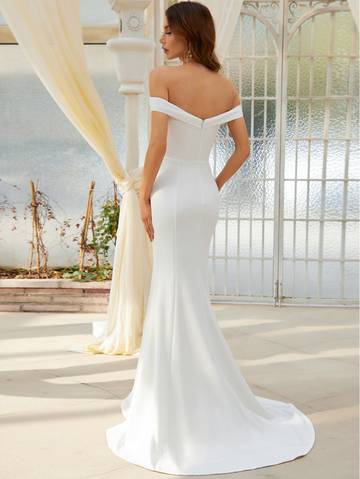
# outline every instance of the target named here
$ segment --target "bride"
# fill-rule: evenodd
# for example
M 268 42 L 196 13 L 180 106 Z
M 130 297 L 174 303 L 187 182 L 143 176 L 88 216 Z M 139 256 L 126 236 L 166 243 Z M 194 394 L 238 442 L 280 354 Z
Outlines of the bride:
M 115 454 L 131 463 L 159 472 L 180 475 L 217 474 L 258 468 L 292 460 L 309 452 L 314 445 L 315 433 L 311 420 L 292 404 L 254 395 L 237 365 L 218 325 L 210 301 L 208 275 L 208 250 L 218 217 L 221 188 L 241 166 L 249 155 L 249 142 L 239 96 L 231 81 L 220 72 L 221 66 L 214 52 L 215 42 L 214 21 L 207 7 L 198 2 L 184 1 L 171 5 L 165 13 L 161 45 L 168 59 L 181 58 L 182 64 L 176 67 L 161 67 L 151 70 L 149 80 L 151 119 L 151 134 L 145 160 L 139 202 L 141 217 L 153 250 L 153 266 L 141 344 L 134 384 L 131 391 L 121 404 L 123 421 L 106 430 L 107 445 Z M 226 122 L 235 143 L 235 150 L 215 180 L 209 165 L 209 155 L 219 128 Z

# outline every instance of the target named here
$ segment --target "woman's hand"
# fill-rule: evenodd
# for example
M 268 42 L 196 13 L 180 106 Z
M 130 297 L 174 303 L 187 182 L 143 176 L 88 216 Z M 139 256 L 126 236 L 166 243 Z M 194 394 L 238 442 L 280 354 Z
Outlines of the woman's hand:
M 140 196 L 139 198 L 139 202 L 141 218 L 144 224 L 145 229 L 149 237 L 149 238 L 151 242 L 154 238 L 154 231 L 152 221 L 151 202 L 150 200 Z

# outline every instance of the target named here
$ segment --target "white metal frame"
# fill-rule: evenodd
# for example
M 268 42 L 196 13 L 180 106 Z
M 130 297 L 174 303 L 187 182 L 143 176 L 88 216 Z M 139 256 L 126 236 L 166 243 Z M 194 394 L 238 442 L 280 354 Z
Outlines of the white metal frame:
M 324 7 L 324 2 L 305 1 L 291 2 L 292 7 L 297 3 L 308 3 L 309 11 L 294 22 L 290 29 L 289 16 L 290 3 L 286 0 L 279 0 L 279 11 L 278 24 L 274 26 L 270 20 L 261 14 L 261 8 L 251 8 L 252 3 L 258 7 L 265 0 L 255 2 L 245 1 L 241 16 L 249 15 L 266 25 L 267 30 L 272 36 L 278 50 L 277 74 L 276 115 L 276 143 L 274 217 L 273 291 L 273 297 L 258 296 L 228 295 L 226 280 L 223 289 L 223 294 L 214 294 L 216 269 L 215 260 L 224 259 L 225 279 L 228 266 L 228 260 L 233 258 L 228 255 L 227 244 L 229 228 L 228 206 L 224 205 L 225 217 L 220 216 L 219 221 L 225 221 L 225 251 L 223 257 L 215 255 L 217 238 L 215 233 L 212 245 L 212 300 L 218 302 L 235 303 L 250 302 L 271 303 L 278 306 L 287 304 L 332 305 L 354 306 L 354 300 L 344 298 L 345 233 L 347 221 L 355 221 L 346 219 L 346 209 L 347 187 L 349 179 L 347 174 L 351 134 L 349 130 L 346 139 L 348 143 L 346 166 L 342 227 L 341 258 L 333 261 L 340 261 L 342 274 L 341 279 L 341 285 L 342 297 L 338 299 L 327 299 L 321 297 L 321 277 L 324 259 L 323 254 L 324 236 L 325 186 L 331 179 L 326 178 L 326 165 L 327 151 L 324 147 L 321 201 L 320 232 L 320 257 L 316 260 L 308 258 L 308 232 L 310 219 L 309 214 L 309 175 L 306 181 L 307 195 L 307 214 L 304 220 L 296 218 L 296 192 L 301 180 L 296 177 L 296 168 L 294 182 L 295 186 L 293 228 L 293 254 L 291 258 L 286 258 L 284 254 L 284 221 L 290 221 L 284 215 L 285 189 L 285 152 L 288 92 L 287 78 L 288 64 L 288 50 L 289 44 L 304 22 L 314 19 L 316 15 L 331 12 L 332 16 L 331 28 L 334 28 L 334 19 L 337 11 L 350 11 L 343 1 L 329 0 L 329 5 Z M 301 221 L 305 221 L 306 227 L 306 239 L 304 263 L 307 269 L 309 260 L 318 262 L 319 274 L 319 297 L 297 297 L 294 293 L 288 297 L 284 296 L 283 286 L 284 280 L 284 260 L 292 259 L 294 271 L 300 258 L 295 258 L 296 236 L 295 224 Z M 356 31 L 354 28 L 352 60 L 350 69 L 353 76 L 355 70 L 358 52 L 358 45 L 355 37 Z M 253 139 L 254 125 L 253 107 L 248 126 L 249 136 Z M 328 145 L 326 134 L 327 126 L 329 122 L 328 102 L 325 110 L 325 144 Z M 333 49 L 333 44 L 329 50 L 328 75 L 331 71 Z M 299 100 L 299 73 L 300 63 L 298 57 L 297 92 L 295 100 Z M 239 249 L 239 239 L 237 245 L 237 255 L 238 265 L 242 258 Z M 238 236 L 242 225 L 238 216 L 237 232 Z M 330 98 L 330 86 L 328 81 L 326 97 Z M 262 253 L 264 252 L 264 227 L 262 233 Z M 252 106 L 255 96 L 253 81 L 252 86 Z M 250 208 L 250 225 L 254 222 L 251 208 Z M 255 259 L 250 249 L 249 258 L 250 262 Z M 214 169 L 216 169 L 216 148 L 214 154 Z M 296 125 L 299 121 L 298 107 L 296 113 Z M 349 103 L 355 93 L 349 92 Z M 265 89 L 266 87 L 266 68 L 267 62 L 265 62 Z M 267 258 L 262 254 L 262 265 Z M 241 51 L 241 61 L 245 53 Z M 310 86 L 312 83 L 312 77 L 310 72 Z M 264 225 L 264 213 L 261 220 Z M 311 146 L 312 137 L 308 138 Z M 263 197 L 263 214 L 264 212 L 264 195 Z M 254 61 L 251 66 L 254 70 Z M 253 280 L 250 274 L 249 281 Z M 263 283 L 263 275 L 260 279 Z M 357 258 L 352 259 L 358 262 Z M 266 116 L 265 110 L 264 121 Z

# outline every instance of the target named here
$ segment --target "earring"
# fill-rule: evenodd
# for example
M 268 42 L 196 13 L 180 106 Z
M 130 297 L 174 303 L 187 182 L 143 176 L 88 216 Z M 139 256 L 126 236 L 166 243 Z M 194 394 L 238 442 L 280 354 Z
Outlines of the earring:
M 190 48 L 187 52 L 186 58 L 189 60 L 193 59 L 192 58 L 192 54 L 190 50 Z

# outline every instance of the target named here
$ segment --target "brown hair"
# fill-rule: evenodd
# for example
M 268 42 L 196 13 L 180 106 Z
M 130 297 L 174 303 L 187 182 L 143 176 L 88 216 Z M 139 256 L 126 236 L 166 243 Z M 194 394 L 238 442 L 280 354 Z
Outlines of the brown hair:
M 218 72 L 222 67 L 214 51 L 216 38 L 216 34 L 214 21 L 210 11 L 206 6 L 196 1 L 181 1 L 172 5 L 166 9 L 165 13 L 169 26 L 178 34 L 182 36 L 187 40 L 189 49 L 193 60 L 204 65 L 211 70 Z

